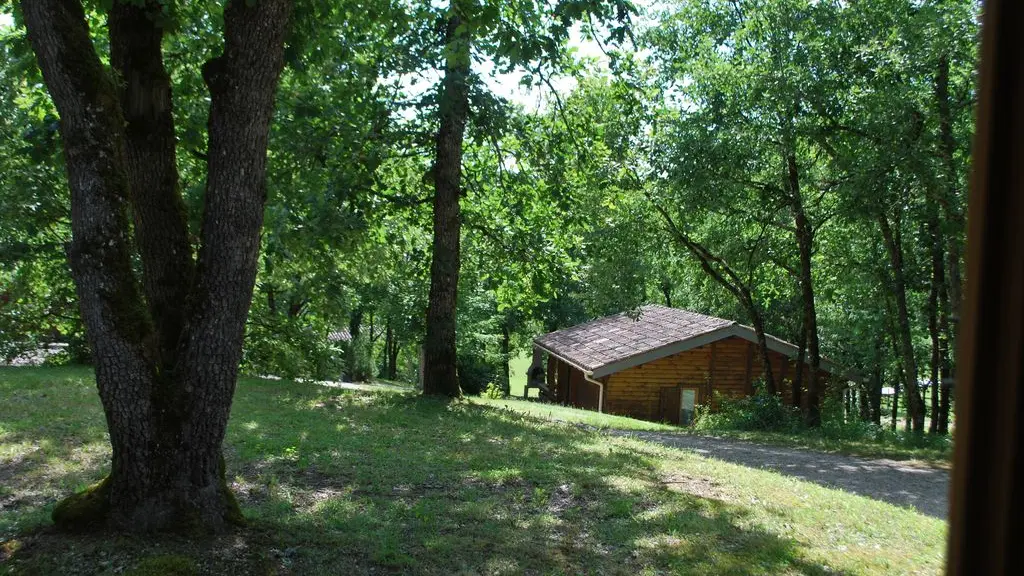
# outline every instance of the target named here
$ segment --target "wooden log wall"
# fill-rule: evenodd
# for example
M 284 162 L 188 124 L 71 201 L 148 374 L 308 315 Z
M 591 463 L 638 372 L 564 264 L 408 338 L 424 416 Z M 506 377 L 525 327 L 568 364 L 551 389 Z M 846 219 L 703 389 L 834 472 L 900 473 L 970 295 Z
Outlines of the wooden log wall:
M 708 345 L 663 358 L 610 375 L 605 388 L 605 412 L 626 415 L 649 420 L 661 420 L 662 388 L 692 386 L 699 390 L 698 404 L 711 404 L 712 411 L 718 409 L 717 395 L 740 397 L 753 393 L 753 383 L 762 376 L 761 363 L 756 344 L 737 337 L 731 337 Z M 781 354 L 770 351 L 773 373 L 777 380 L 777 387 L 785 403 L 792 404 L 791 386 L 785 380 L 791 380 L 796 372 L 795 362 Z M 809 371 L 803 366 L 805 383 L 809 377 Z M 827 379 L 828 375 L 822 372 L 821 379 Z

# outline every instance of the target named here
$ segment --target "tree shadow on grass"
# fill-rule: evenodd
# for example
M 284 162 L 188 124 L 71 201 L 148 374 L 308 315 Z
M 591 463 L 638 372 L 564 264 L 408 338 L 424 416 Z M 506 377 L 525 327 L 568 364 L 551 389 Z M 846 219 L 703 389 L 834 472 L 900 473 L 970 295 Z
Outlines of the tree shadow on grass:
M 391 394 L 370 395 L 276 382 L 244 380 L 239 387 L 226 444 L 229 473 L 251 524 L 247 530 L 198 543 L 167 538 L 109 540 L 85 537 L 28 536 L 29 545 L 7 552 L 6 564 L 28 573 L 74 568 L 79 573 L 102 573 L 156 554 L 181 553 L 195 559 L 197 570 L 208 573 L 259 572 L 303 574 L 397 573 L 436 574 L 602 574 L 667 573 L 720 574 L 837 573 L 808 559 L 804 545 L 761 528 L 746 507 L 666 489 L 652 458 L 605 442 L 599 435 L 567 426 L 553 426 L 512 412 Z M 107 562 L 92 568 L 83 558 Z
M 110 452 L 105 423 L 89 368 L 17 368 L 5 367 L 0 370 L 0 456 L 0 540 L 6 533 L 45 523 L 51 507 L 59 498 L 96 481 L 109 462 Z

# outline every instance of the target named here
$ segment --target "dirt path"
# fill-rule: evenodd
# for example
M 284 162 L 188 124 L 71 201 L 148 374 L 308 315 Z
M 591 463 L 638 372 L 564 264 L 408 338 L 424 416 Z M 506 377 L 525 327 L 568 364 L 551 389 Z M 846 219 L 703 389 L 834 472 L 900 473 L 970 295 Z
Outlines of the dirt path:
M 911 465 L 907 463 L 888 459 L 867 459 L 800 449 L 758 444 L 743 441 L 685 434 L 633 431 L 610 431 L 612 435 L 638 438 L 670 447 L 691 450 L 700 455 L 754 468 L 764 468 L 812 482 L 901 506 L 910 506 L 927 515 L 942 519 L 947 518 L 949 479 L 948 471 L 941 469 Z
M 406 392 L 415 391 L 416 389 L 412 387 L 404 387 L 380 382 L 364 383 L 359 383 L 332 381 L 315 381 L 316 384 L 323 386 L 351 390 L 373 392 L 387 391 L 388 392 Z

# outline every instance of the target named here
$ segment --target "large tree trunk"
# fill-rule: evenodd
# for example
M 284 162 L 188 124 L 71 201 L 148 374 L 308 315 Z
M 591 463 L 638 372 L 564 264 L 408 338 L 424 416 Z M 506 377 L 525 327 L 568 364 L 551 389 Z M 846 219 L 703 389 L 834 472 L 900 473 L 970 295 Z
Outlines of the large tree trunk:
M 892 270 L 892 286 L 897 308 L 897 320 L 896 343 L 902 366 L 903 383 L 908 399 L 908 416 L 913 432 L 923 432 L 925 409 L 917 382 L 917 366 L 913 348 L 911 327 L 907 303 L 905 277 L 903 262 L 902 245 L 898 230 L 894 231 L 885 214 L 880 214 L 878 219 L 888 253 Z
M 423 391 L 427 394 L 457 397 L 461 394 L 456 371 L 456 313 L 460 255 L 461 218 L 460 209 L 462 146 L 469 109 L 468 77 L 470 72 L 470 39 L 457 2 L 450 4 L 446 33 L 446 61 L 439 102 L 440 124 L 436 142 L 436 160 L 433 168 L 435 188 L 433 207 L 433 255 L 431 267 L 431 283 L 427 313 L 424 352 L 425 365 Z
M 820 371 L 820 352 L 813 284 L 812 265 L 813 243 L 813 231 L 806 215 L 800 190 L 798 165 L 794 154 L 790 153 L 787 159 L 790 207 L 794 221 L 794 232 L 798 244 L 800 265 L 799 278 L 803 308 L 803 317 L 810 368 L 810 372 L 806 388 L 807 392 L 803 404 L 806 425 L 814 427 L 821 424 L 820 405 L 820 384 L 818 375 Z
M 110 474 L 102 483 L 59 504 L 53 514 L 58 527 L 77 529 L 110 526 L 128 530 L 217 529 L 241 518 L 225 481 L 221 446 L 233 396 L 245 322 L 252 296 L 265 196 L 266 147 L 276 85 L 283 63 L 283 39 L 290 9 L 289 0 L 263 0 L 252 7 L 233 1 L 225 10 L 225 53 L 209 62 L 203 73 L 212 94 L 209 122 L 209 167 L 199 262 L 194 269 L 175 172 L 169 85 L 159 57 L 160 33 L 144 13 L 156 6 L 116 6 L 110 14 L 111 60 L 125 83 L 120 90 L 108 75 L 92 45 L 81 4 L 75 0 L 26 0 L 22 5 L 30 40 L 59 116 L 72 202 L 72 239 L 69 255 L 86 332 L 94 354 L 97 385 L 107 420 L 113 454 Z M 137 242 L 143 265 L 145 300 L 134 276 L 131 263 L 129 205 L 133 209 Z

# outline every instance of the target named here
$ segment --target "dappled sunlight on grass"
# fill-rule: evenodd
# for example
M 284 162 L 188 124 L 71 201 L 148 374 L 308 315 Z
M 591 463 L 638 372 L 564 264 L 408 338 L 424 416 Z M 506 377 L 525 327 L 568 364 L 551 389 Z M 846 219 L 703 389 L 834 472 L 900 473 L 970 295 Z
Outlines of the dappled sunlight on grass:
M 0 536 L 35 527 L 48 522 L 49 511 L 60 498 L 99 479 L 109 462 L 110 452 L 104 420 L 96 392 L 88 371 L 76 368 L 27 369 L 23 368 L 0 368 L 0 419 L 3 431 L 0 435 Z
M 914 513 L 764 471 L 753 470 L 626 438 L 614 438 L 512 411 L 462 402 L 451 403 L 408 395 L 353 392 L 288 382 L 241 379 L 225 444 L 229 479 L 252 525 L 249 535 L 260 543 L 246 548 L 245 563 L 257 558 L 263 572 L 287 568 L 290 573 L 361 573 L 386 571 L 431 574 L 467 573 L 752 574 L 878 573 L 937 570 L 941 560 L 942 524 Z M 49 461 L 82 449 L 101 458 L 69 459 L 71 468 L 32 480 L 54 489 L 77 472 L 85 476 L 101 475 L 107 452 L 95 452 L 98 439 L 43 435 L 50 443 L 38 445 L 45 457 L 32 466 L 50 468 Z M 94 393 L 75 398 L 86 431 L 99 405 Z M 40 519 L 46 504 L 20 505 L 7 517 Z M 69 555 L 68 544 L 54 543 L 50 561 L 57 565 Z M 15 428 L 18 446 L 35 435 L 31 426 Z M 30 417 L 38 422 L 56 407 L 41 403 Z M 150 544 L 124 544 L 141 556 Z M 0 530 L 25 526 L 3 523 Z

